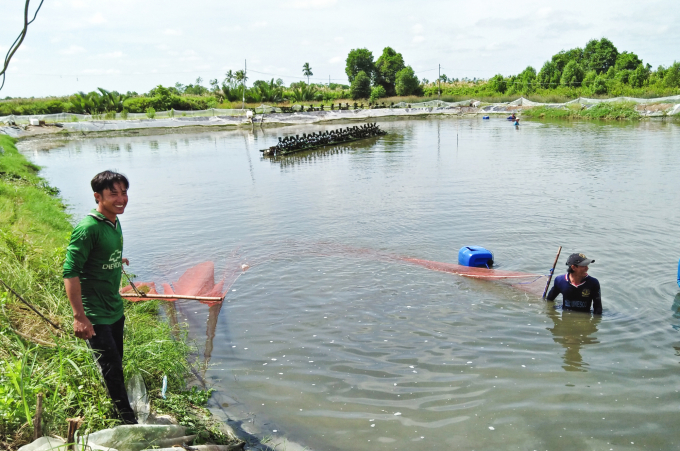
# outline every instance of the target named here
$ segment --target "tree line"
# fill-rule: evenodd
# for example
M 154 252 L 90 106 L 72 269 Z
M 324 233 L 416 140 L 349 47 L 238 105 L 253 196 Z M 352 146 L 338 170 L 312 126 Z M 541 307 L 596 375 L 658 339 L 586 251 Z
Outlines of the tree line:
M 569 50 L 563 50 L 552 56 L 538 72 L 530 66 L 517 75 L 505 76 L 498 74 L 488 81 L 489 89 L 502 94 L 531 94 L 539 90 L 571 90 L 593 95 L 622 94 L 633 89 L 649 88 L 655 91 L 666 91 L 680 87 L 680 63 L 676 62 L 669 67 L 659 66 L 655 72 L 650 64 L 644 64 L 642 59 L 635 53 L 626 51 L 620 52 L 609 39 L 603 37 L 599 40 L 594 39 L 589 41 L 584 48 L 577 47 Z
M 435 96 L 441 88 L 441 96 L 495 99 L 517 95 L 532 96 L 537 99 L 557 98 L 568 99 L 580 96 L 618 96 L 623 95 L 646 97 L 680 94 L 680 62 L 675 62 L 668 67 L 660 66 L 655 70 L 635 53 L 618 50 L 610 40 L 603 38 L 587 42 L 585 47 L 559 51 L 545 62 L 539 71 L 530 66 L 518 74 L 506 76 L 498 74 L 488 80 L 452 79 L 443 74 L 434 82 L 418 78 L 411 66 L 406 65 L 403 56 L 390 47 L 385 47 L 377 60 L 367 48 L 352 49 L 347 55 L 345 70 L 350 85 L 310 83 L 308 78 L 313 75 L 312 68 L 308 62 L 302 66 L 302 75 L 308 79 L 285 85 L 282 79 L 256 80 L 249 88 L 247 74 L 244 70 L 228 71 L 223 80 L 211 79 L 206 87 L 200 77 L 190 84 L 176 83 L 168 88 L 160 85 L 141 95 L 135 92 L 120 93 L 101 88 L 88 93 L 80 92 L 68 97 L 52 99 L 8 99 L 0 102 L 0 116 L 12 114 L 47 114 L 63 112 L 101 114 L 128 112 L 132 113 L 169 110 L 203 110 L 211 108 L 240 108 L 243 101 L 249 104 L 269 103 L 332 102 L 344 99 L 368 99 L 373 102 L 385 97 L 400 96 Z

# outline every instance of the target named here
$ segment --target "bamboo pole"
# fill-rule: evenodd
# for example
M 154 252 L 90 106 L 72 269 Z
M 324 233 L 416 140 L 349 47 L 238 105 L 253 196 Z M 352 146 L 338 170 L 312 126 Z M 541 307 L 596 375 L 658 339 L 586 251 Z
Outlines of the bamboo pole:
M 551 270 L 549 276 L 542 298 L 545 299 L 554 273 L 555 268 L 561 252 L 563 246 L 559 246 L 557 254 L 555 258 L 555 260 Z
M 42 408 L 43 394 L 39 393 L 37 396 L 36 411 L 33 421 L 34 429 L 33 440 L 36 440 L 42 436 L 41 425 Z
M 9 291 L 13 294 L 22 302 L 26 305 L 44 320 L 57 329 L 61 330 L 59 326 L 55 324 L 38 311 L 37 312 L 36 308 L 24 299 L 20 295 L 1 279 L 0 280 L 0 284 L 4 285 Z
M 163 294 L 153 294 L 139 295 L 131 293 L 120 293 L 121 297 L 128 298 L 137 298 L 158 299 L 183 299 L 205 301 L 221 301 L 225 298 L 221 297 L 197 296 L 184 295 L 178 294 L 169 295 Z
M 75 437 L 75 433 L 78 428 L 83 421 L 81 417 L 74 418 L 67 418 L 68 425 L 67 440 L 67 446 L 69 450 L 74 451 L 75 449 L 75 443 L 74 441 Z

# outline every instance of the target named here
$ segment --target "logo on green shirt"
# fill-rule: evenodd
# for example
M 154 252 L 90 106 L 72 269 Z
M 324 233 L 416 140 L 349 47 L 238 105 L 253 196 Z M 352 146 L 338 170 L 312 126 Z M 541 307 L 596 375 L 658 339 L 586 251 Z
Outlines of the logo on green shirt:
M 102 265 L 102 269 L 111 270 L 116 268 L 120 268 L 122 265 L 121 261 L 122 259 L 122 255 L 120 250 L 115 250 L 110 256 L 108 261 L 113 263 L 109 264 L 104 264 Z

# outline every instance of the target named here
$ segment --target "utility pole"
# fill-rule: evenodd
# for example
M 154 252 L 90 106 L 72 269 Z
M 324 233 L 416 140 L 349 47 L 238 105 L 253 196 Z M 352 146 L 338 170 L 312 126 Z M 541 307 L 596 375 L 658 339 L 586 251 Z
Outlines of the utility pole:
M 441 79 L 441 64 L 439 64 L 439 69 L 438 86 L 438 101 L 440 101 L 441 93 L 440 87 Z
M 247 69 L 247 60 L 244 60 L 244 68 L 243 87 L 242 107 L 242 109 L 244 109 L 245 97 L 245 88 Z

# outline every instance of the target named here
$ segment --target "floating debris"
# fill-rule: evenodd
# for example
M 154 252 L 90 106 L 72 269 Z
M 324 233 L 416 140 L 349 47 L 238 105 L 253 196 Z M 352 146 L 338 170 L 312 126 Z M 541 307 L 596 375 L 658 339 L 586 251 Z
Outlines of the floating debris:
M 387 133 L 379 128 L 375 123 L 369 123 L 360 126 L 346 127 L 348 128 L 316 133 L 291 136 L 283 138 L 279 136 L 279 141 L 277 145 L 260 151 L 266 156 L 273 156 L 284 155 L 297 152 L 314 149 L 322 146 L 340 144 L 372 137 L 386 135 Z

